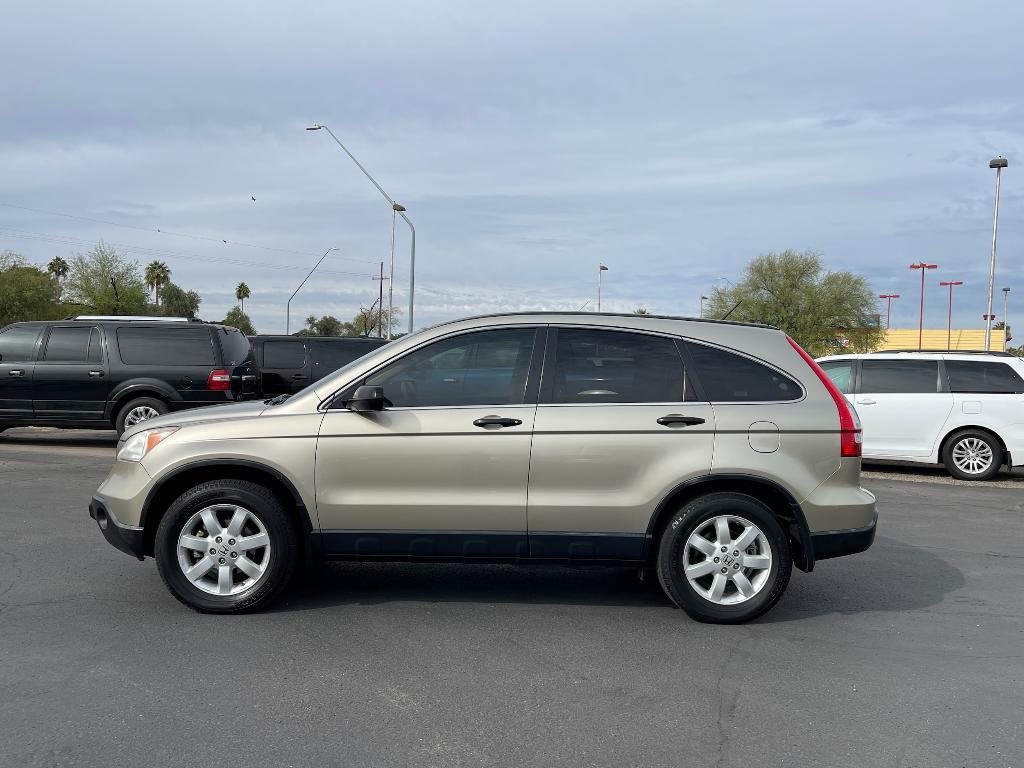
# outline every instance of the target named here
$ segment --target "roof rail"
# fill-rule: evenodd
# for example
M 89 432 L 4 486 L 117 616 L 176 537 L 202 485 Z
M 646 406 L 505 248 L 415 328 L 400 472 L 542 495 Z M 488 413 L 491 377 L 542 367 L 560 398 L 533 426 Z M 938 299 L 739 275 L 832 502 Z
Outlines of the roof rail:
M 115 315 L 76 315 L 65 318 L 65 320 L 94 321 L 114 321 L 137 322 L 202 322 L 201 320 L 184 317 L 153 316 L 131 315 L 119 316 Z
M 984 355 L 1002 357 L 1015 357 L 1012 353 L 1001 351 L 968 350 L 926 349 L 891 349 L 889 350 L 877 350 L 868 354 L 890 354 L 894 353 L 907 354 L 953 354 L 976 355 Z

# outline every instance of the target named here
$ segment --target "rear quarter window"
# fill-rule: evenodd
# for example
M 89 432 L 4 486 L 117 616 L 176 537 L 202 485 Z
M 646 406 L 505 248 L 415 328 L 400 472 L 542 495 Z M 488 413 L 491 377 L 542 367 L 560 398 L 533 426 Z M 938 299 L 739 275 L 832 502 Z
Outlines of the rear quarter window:
M 239 330 L 232 328 L 218 328 L 217 333 L 221 346 L 224 359 L 222 364 L 227 367 L 237 366 L 251 359 L 251 346 L 248 338 Z
M 144 365 L 166 367 L 205 366 L 216 367 L 216 360 L 211 336 L 208 328 L 187 329 L 127 327 L 117 329 L 116 336 L 120 359 L 127 365 Z
M 945 364 L 950 390 L 955 393 L 978 393 L 1005 394 L 1024 393 L 1024 379 L 1008 364 L 999 362 L 979 361 L 947 360 Z
M 794 379 L 769 366 L 742 355 L 719 348 L 697 343 L 688 343 L 687 348 L 695 366 L 697 378 L 704 392 L 705 398 L 711 402 L 774 402 L 799 400 L 803 395 L 803 389 Z

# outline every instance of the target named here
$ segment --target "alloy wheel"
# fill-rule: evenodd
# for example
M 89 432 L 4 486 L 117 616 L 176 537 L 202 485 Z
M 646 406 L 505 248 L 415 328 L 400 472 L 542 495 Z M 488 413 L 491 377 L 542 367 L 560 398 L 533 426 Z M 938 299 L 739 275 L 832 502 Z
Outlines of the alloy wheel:
M 977 437 L 965 437 L 957 442 L 952 448 L 952 459 L 955 465 L 964 473 L 973 475 L 985 473 L 991 468 L 994 458 L 991 446 L 983 440 Z
M 131 409 L 127 414 L 124 423 L 126 429 L 136 425 L 144 421 L 158 417 L 161 414 L 155 409 L 150 406 L 141 405 Z
M 703 522 L 690 534 L 683 551 L 683 571 L 692 588 L 703 598 L 718 605 L 733 605 L 747 601 L 760 593 L 768 582 L 773 558 L 771 548 L 766 536 L 755 524 L 744 518 L 733 515 L 719 515 Z
M 269 535 L 262 521 L 250 511 L 234 504 L 225 503 L 208 506 L 192 515 L 183 527 L 177 540 L 177 557 L 179 566 L 187 579 L 197 588 L 209 594 L 223 596 L 240 594 L 253 588 L 265 575 L 270 562 L 271 546 Z

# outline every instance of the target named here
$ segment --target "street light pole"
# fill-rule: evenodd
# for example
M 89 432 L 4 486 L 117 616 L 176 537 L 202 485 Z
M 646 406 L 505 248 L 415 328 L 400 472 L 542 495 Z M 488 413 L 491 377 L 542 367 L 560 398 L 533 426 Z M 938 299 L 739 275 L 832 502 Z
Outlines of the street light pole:
M 886 329 L 890 329 L 891 301 L 893 299 L 898 299 L 901 297 L 900 294 L 883 294 L 878 297 L 887 300 L 887 312 Z
M 988 292 L 986 319 L 985 352 L 991 351 L 991 335 L 993 315 L 992 311 L 997 241 L 997 233 L 999 213 L 1001 171 L 1008 166 L 1008 160 L 1000 156 L 990 161 L 989 168 L 996 169 L 994 214 Z
M 1003 316 L 1004 330 L 1004 337 L 1003 350 L 1005 351 L 1009 336 L 1008 307 L 1008 295 L 1011 289 L 1008 287 L 1001 288 L 1004 298 L 1004 312 Z
M 704 317 L 704 302 L 709 298 L 705 295 L 700 295 L 700 312 L 699 317 L 702 318 Z
M 416 233 L 414 225 L 406 213 L 406 208 L 390 197 L 380 185 L 331 130 L 327 125 L 315 124 L 305 129 L 309 131 L 325 130 L 344 152 L 390 204 L 392 208 L 393 216 L 396 212 L 403 219 L 410 229 L 411 242 L 410 261 L 410 281 L 408 330 L 409 334 L 413 331 L 414 313 Z M 392 268 L 393 266 L 393 241 L 392 243 Z
M 963 285 L 963 281 L 940 281 L 940 286 L 947 287 L 949 288 L 949 300 L 947 326 L 947 352 L 951 351 L 951 327 L 952 299 L 953 287 Z M 922 269 L 922 276 L 924 273 Z
M 310 271 L 288 299 L 286 306 L 286 334 L 290 334 L 290 305 L 291 301 L 320 264 L 330 252 L 341 250 L 338 248 L 329 248 L 318 260 Z
M 604 271 L 608 271 L 608 267 L 603 264 L 604 263 L 599 263 L 598 274 L 598 284 L 597 307 L 597 311 L 601 313 L 601 303 L 602 281 L 602 274 Z
M 912 270 L 921 270 L 921 293 L 920 304 L 919 327 L 919 352 L 922 348 L 923 330 L 924 289 L 925 285 L 925 270 L 938 268 L 936 264 L 928 264 L 922 261 L 916 264 L 912 264 L 908 267 Z

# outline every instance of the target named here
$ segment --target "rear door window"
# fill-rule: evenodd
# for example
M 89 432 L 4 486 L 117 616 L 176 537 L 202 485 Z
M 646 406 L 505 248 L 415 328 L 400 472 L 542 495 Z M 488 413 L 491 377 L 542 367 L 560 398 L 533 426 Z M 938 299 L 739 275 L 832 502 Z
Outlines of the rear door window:
M 211 336 L 207 328 L 180 328 L 176 329 L 157 327 L 122 327 L 117 330 L 116 336 L 121 360 L 127 365 L 144 365 L 164 367 L 183 367 L 190 366 L 215 367 L 215 355 Z
M 851 360 L 841 360 L 839 361 L 828 361 L 820 363 L 820 366 L 840 391 L 844 394 L 853 394 L 854 367 L 855 361 Z
M 982 393 L 1001 394 L 1024 393 L 1024 380 L 1009 364 L 998 362 L 978 361 L 946 360 L 945 364 L 950 390 L 955 393 Z
M 687 348 L 696 368 L 696 374 L 707 400 L 714 402 L 775 402 L 799 400 L 803 394 L 801 386 L 792 378 L 765 364 L 733 352 L 699 343 L 688 343 Z
M 0 332 L 0 363 L 7 363 L 26 362 L 32 360 L 33 350 L 40 333 L 40 327 L 26 326 L 13 326 Z
M 97 362 L 101 361 L 101 355 L 98 328 L 90 326 L 56 326 L 51 328 L 46 344 L 42 360 L 48 362 L 61 362 L 76 363 Z
M 622 403 L 673 403 L 686 401 L 684 366 L 675 341 L 669 338 L 636 333 L 600 329 L 560 328 L 557 332 L 553 355 L 545 368 L 541 402 L 551 404 Z
M 861 393 L 880 394 L 918 394 L 935 393 L 941 391 L 939 383 L 938 361 L 932 360 L 863 360 L 861 364 L 861 383 L 859 389 Z

